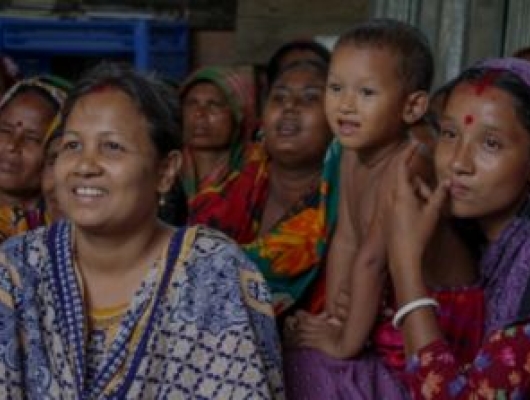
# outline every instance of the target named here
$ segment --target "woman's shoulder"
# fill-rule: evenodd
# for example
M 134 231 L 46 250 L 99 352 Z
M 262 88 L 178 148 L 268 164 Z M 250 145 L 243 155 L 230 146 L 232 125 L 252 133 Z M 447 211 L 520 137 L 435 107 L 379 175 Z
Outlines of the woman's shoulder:
M 13 256 L 14 258 L 18 258 L 24 254 L 24 249 L 39 248 L 45 247 L 47 235 L 50 228 L 44 226 L 33 229 L 9 238 L 0 245 L 0 251 L 4 254 Z
M 10 238 L 1 244 L 0 249 L 0 268 L 5 271 L 10 271 L 11 275 L 15 273 L 20 277 L 38 276 L 41 272 L 47 269 L 42 266 L 46 265 L 48 258 L 47 238 L 49 229 L 44 226 L 38 228 Z
M 206 257 L 215 259 L 218 258 L 225 259 L 230 256 L 239 257 L 244 257 L 244 254 L 236 242 L 224 233 L 216 229 L 200 224 L 187 227 L 186 240 L 191 251 L 192 256 L 201 258 Z
M 203 225 L 187 226 L 185 244 L 188 249 L 187 262 L 189 267 L 200 269 L 200 266 L 207 265 L 208 274 L 221 275 L 224 277 L 229 276 L 241 275 L 245 271 L 252 274 L 260 274 L 257 267 L 247 256 L 240 246 L 232 239 L 223 233 L 215 229 Z
M 530 218 L 527 214 L 518 218 L 503 232 L 503 236 L 499 241 L 499 246 L 493 248 L 499 252 L 512 254 L 514 263 L 517 261 L 517 265 L 525 270 L 530 270 Z
M 246 255 L 237 243 L 221 232 L 203 225 L 196 225 L 187 228 L 184 240 L 188 249 L 184 264 L 188 275 L 191 280 L 200 276 L 199 282 L 214 282 L 218 286 L 228 286 L 233 287 L 237 286 L 245 291 L 252 289 L 254 298 L 265 304 L 270 303 L 270 296 L 264 278 L 256 266 Z
M 228 236 L 219 230 L 202 224 L 194 224 L 186 227 L 187 233 L 185 234 L 189 235 L 192 234 L 194 242 L 208 242 L 215 243 L 219 245 L 226 245 L 235 244 L 235 242 Z

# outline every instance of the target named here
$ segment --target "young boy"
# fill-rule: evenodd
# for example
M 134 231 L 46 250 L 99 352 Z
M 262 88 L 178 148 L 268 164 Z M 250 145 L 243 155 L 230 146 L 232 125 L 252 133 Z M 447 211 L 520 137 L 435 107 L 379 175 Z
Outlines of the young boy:
M 347 314 L 358 311 L 358 315 L 342 315 L 348 320 L 357 321 L 349 330 L 348 323 L 342 328 L 342 336 L 349 339 L 326 341 L 322 350 L 338 358 L 344 358 L 356 354 L 364 344 L 375 319 L 385 279 L 384 250 L 382 240 L 373 240 L 377 235 L 377 193 L 385 187 L 385 182 L 392 174 L 392 162 L 408 142 L 407 129 L 422 118 L 428 107 L 428 96 L 433 74 L 433 60 L 428 44 L 419 31 L 409 25 L 393 20 L 372 20 L 355 27 L 341 36 L 333 51 L 325 101 L 327 118 L 341 146 L 339 205 L 337 224 L 330 246 L 327 263 L 326 286 L 326 316 L 341 319 L 340 296 L 349 300 L 350 307 Z
M 407 398 L 397 376 L 389 371 L 399 371 L 403 366 L 404 350 L 395 330 L 386 330 L 384 341 L 376 334 L 389 327 L 387 307 L 381 307 L 386 299 L 386 248 L 383 215 L 386 190 L 394 181 L 396 163 L 406 156 L 411 175 L 427 182 L 431 181 L 432 163 L 423 150 L 429 148 L 423 143 L 415 146 L 415 152 L 410 147 L 409 128 L 421 120 L 427 110 L 429 90 L 433 74 L 433 59 L 427 43 L 422 34 L 411 26 L 394 20 L 371 20 L 355 27 L 341 36 L 333 51 L 325 101 L 328 121 L 338 140 L 329 151 L 328 157 L 340 156 L 340 181 L 337 225 L 329 247 L 326 271 L 326 307 L 322 314 L 315 316 L 299 312 L 294 319 L 287 321 L 287 341 L 299 348 L 285 353 L 285 370 L 288 398 L 329 398 L 398 399 Z M 436 237 L 436 246 L 451 246 L 452 265 L 440 269 L 438 263 L 426 273 L 432 283 L 447 286 L 473 282 L 475 276 L 464 267 L 473 265 L 465 248 L 449 232 Z M 372 347 L 366 348 L 370 338 L 375 342 Z

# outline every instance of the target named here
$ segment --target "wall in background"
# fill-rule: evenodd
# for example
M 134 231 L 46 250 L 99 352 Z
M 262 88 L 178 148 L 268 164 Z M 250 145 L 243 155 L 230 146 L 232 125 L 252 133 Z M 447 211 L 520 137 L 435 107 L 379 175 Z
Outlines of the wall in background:
M 530 31 L 527 26 L 530 18 L 530 2 L 525 0 L 373 0 L 370 15 L 396 18 L 413 24 L 421 29 L 428 37 L 435 55 L 437 70 L 435 84 L 440 85 L 455 76 L 464 68 L 483 58 L 511 55 L 515 50 L 530 45 Z
M 327 0 L 323 1 L 289 0 L 90 0 L 0 0 L 0 14 L 16 12 L 23 15 L 74 16 L 110 14 L 125 17 L 133 14 L 154 16 L 162 18 L 178 18 L 187 21 L 190 27 L 190 68 L 208 64 L 264 64 L 275 49 L 285 41 L 301 37 L 311 37 L 332 39 L 356 22 L 370 16 L 382 16 L 400 19 L 416 25 L 428 36 L 435 54 L 437 66 L 436 84 L 442 83 L 454 76 L 463 68 L 481 58 L 512 54 L 516 49 L 530 45 L 530 31 L 527 27 L 530 19 L 530 1 L 526 0 Z
M 236 46 L 237 62 L 243 63 L 260 64 L 265 63 L 274 50 L 286 41 L 301 37 L 313 37 L 320 36 L 324 37 L 335 36 L 356 22 L 369 16 L 368 0 L 332 0 L 318 1 L 296 0 L 262 0 L 258 1 L 242 0 L 238 2 L 236 26 Z

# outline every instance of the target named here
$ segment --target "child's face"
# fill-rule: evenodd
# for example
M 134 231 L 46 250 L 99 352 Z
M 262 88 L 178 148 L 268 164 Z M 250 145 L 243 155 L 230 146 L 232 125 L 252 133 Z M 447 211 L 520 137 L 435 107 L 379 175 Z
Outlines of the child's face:
M 461 83 L 452 92 L 440 121 L 441 131 L 435 154 L 435 161 L 438 178 L 442 180 L 450 179 L 450 203 L 453 214 L 460 217 L 478 218 L 485 232 L 490 239 L 495 238 L 514 214 L 525 197 L 530 176 L 530 133 L 523 127 L 516 114 L 512 97 L 506 92 L 493 86 L 483 87 L 468 83 Z
M 325 104 L 327 118 L 334 133 L 344 147 L 359 151 L 381 148 L 400 139 L 403 126 L 403 114 L 406 101 L 402 80 L 398 74 L 398 61 L 395 55 L 388 49 L 365 46 L 360 47 L 352 43 L 346 43 L 336 48 L 333 53 L 327 85 Z

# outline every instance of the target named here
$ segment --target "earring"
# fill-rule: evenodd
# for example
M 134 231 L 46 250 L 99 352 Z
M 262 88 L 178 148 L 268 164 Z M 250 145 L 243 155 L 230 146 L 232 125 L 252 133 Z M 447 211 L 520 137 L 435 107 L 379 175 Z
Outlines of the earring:
M 159 200 L 159 206 L 162 207 L 166 205 L 166 201 L 165 196 L 164 194 L 161 194 Z

